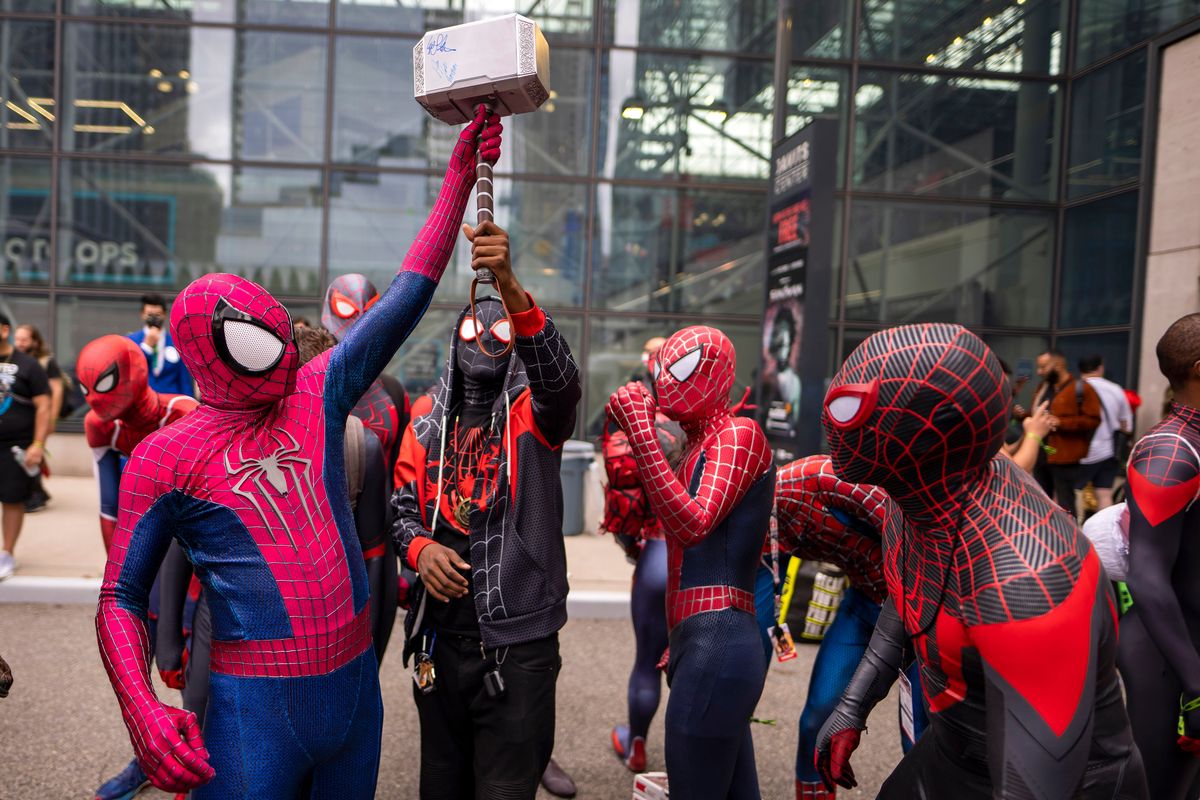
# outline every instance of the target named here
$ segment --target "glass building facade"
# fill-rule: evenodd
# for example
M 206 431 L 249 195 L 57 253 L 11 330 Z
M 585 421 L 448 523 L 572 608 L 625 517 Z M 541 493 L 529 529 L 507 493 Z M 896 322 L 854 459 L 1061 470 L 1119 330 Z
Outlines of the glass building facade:
M 551 98 L 537 114 L 509 119 L 496 182 L 497 220 L 512 232 L 516 271 L 565 331 L 586 373 L 580 433 L 596 431 L 607 394 L 635 369 L 643 341 L 699 320 L 721 326 L 739 347 L 741 385 L 752 385 L 760 350 L 766 189 L 772 142 L 820 117 L 836 120 L 840 130 L 830 365 L 881 326 L 914 321 L 957 321 L 973 327 L 1010 362 L 1055 344 L 1072 356 L 1100 350 L 1118 382 L 1131 379 L 1138 251 L 1149 42 L 1200 13 L 1200 0 L 687 0 L 0 0 L 0 223 L 5 233 L 0 308 L 47 331 L 61 363 L 69 367 L 87 340 L 138 326 L 138 296 L 149 289 L 170 296 L 197 275 L 220 269 L 267 285 L 295 314 L 317 319 L 324 286 L 340 272 L 363 272 L 385 287 L 436 195 L 456 131 L 430 119 L 412 99 L 411 47 L 425 30 L 515 10 L 538 20 L 551 44 Z M 436 376 L 471 278 L 468 247 L 460 247 L 427 316 L 391 368 L 416 393 Z

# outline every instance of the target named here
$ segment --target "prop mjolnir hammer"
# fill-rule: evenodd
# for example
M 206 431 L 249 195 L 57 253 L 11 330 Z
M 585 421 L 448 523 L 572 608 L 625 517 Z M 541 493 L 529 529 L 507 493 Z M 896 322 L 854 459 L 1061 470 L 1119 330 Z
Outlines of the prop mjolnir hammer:
M 448 27 L 426 33 L 414 48 L 414 97 L 433 117 L 449 124 L 459 124 L 471 120 L 480 102 L 501 116 L 536 111 L 549 96 L 549 47 L 539 28 L 532 20 L 517 14 Z M 481 160 L 476 165 L 478 222 L 493 220 L 492 166 Z M 494 284 L 494 277 L 488 269 L 477 271 L 470 290 L 471 314 L 476 316 L 475 300 L 478 284 Z M 488 354 L 500 358 L 512 348 L 511 338 L 503 351 Z

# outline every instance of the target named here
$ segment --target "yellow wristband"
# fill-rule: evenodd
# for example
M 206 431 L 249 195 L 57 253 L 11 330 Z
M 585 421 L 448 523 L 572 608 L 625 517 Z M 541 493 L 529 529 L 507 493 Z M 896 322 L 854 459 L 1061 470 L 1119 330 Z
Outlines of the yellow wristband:
M 44 449 L 44 441 L 36 440 L 31 443 L 31 447 L 35 446 Z
M 1038 441 L 1039 443 L 1042 441 L 1041 437 L 1036 434 L 1031 432 L 1027 432 L 1024 436 L 1028 439 L 1032 439 Z

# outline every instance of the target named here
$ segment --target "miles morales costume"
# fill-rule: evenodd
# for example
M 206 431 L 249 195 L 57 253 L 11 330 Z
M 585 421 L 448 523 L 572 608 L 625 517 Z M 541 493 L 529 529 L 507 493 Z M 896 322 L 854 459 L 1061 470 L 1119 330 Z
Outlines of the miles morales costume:
M 500 125 L 482 109 L 457 142 L 437 202 L 387 292 L 341 344 L 298 369 L 293 327 L 287 311 L 262 287 L 234 275 L 214 274 L 198 278 L 181 293 L 172 309 L 172 330 L 185 361 L 201 387 L 202 405 L 182 422 L 146 438 L 131 457 L 122 489 L 117 531 L 103 582 L 97 618 L 99 647 L 141 765 L 157 787 L 171 792 L 195 789 L 195 799 L 238 797 L 370 797 L 375 790 L 383 709 L 371 644 L 367 581 L 347 495 L 343 440 L 346 417 L 420 319 L 449 260 L 473 182 L 477 140 L 483 127 L 482 157 L 493 161 L 498 154 Z M 151 581 L 173 537 L 181 543 L 204 587 L 212 617 L 210 696 L 203 741 L 194 715 L 162 704 L 149 681 L 145 608 Z
M 755 577 L 770 520 L 775 473 L 765 435 L 753 420 L 731 416 L 729 396 L 735 374 L 735 354 L 729 338 L 714 328 L 699 326 L 682 329 L 667 340 L 657 358 L 656 398 L 640 383 L 630 383 L 613 394 L 607 408 L 612 417 L 627 434 L 653 507 L 666 536 L 669 570 L 667 604 L 670 649 L 668 680 L 671 688 L 666 715 L 666 758 L 670 785 L 676 796 L 691 799 L 760 797 L 749 723 L 763 688 L 767 666 L 754 609 Z M 679 470 L 673 471 L 657 440 L 654 423 L 656 407 L 682 425 L 688 441 Z
M 835 473 L 844 480 L 881 486 L 899 507 L 883 520 L 884 570 L 889 592 L 864 658 L 818 740 L 817 763 L 828 784 L 855 785 L 849 761 L 871 708 L 886 695 L 901 665 L 906 637 L 912 637 L 931 714 L 930 728 L 881 787 L 880 798 L 1019 798 L 1031 800 L 1146 798 L 1145 777 L 1130 731 L 1115 667 L 1117 608 L 1096 554 L 1073 520 L 1009 459 L 998 456 L 1010 407 L 1010 389 L 997 359 L 979 338 L 958 325 L 928 324 L 892 328 L 872 335 L 849 356 L 827 392 L 823 416 Z
M 883 489 L 848 483 L 835 476 L 829 456 L 813 455 L 793 462 L 779 469 L 776 490 L 776 512 L 780 550 L 797 558 L 832 563 L 847 574 L 849 583 L 835 617 L 823 637 L 810 675 L 808 695 L 800 721 L 796 765 L 796 800 L 835 798 L 835 790 L 826 788 L 812 760 L 819 730 L 836 706 L 868 646 L 887 591 L 884 575 L 881 531 L 892 504 Z M 906 753 L 929 724 L 915 660 L 905 670 L 912 691 L 902 693 L 900 713 L 901 742 Z
M 560 666 L 557 632 L 566 621 L 567 576 L 562 532 L 561 447 L 573 430 L 581 390 L 579 373 L 566 342 L 547 315 L 536 304 L 506 320 L 500 302 L 493 298 L 478 301 L 476 318 L 465 308 L 454 329 L 447 365 L 431 394 L 416 401 L 397 467 L 394 534 L 400 554 L 416 570 L 422 553 L 432 542 L 450 549 L 466 569 L 464 593 L 445 602 L 433 596 L 424 580 L 417 585 L 406 624 L 406 658 L 415 652 L 418 671 L 433 668 L 427 691 L 413 684 L 421 728 L 420 796 L 424 799 L 532 798 L 553 751 L 555 720 L 555 685 Z M 490 358 L 511 340 L 512 355 Z
M 1200 585 L 1196 578 L 1200 563 L 1200 445 L 1200 416 L 1197 365 L 1200 360 L 1200 315 L 1193 314 L 1174 323 L 1157 345 L 1159 364 L 1175 392 L 1176 401 L 1167 416 L 1136 444 L 1128 465 L 1129 559 L 1127 582 L 1133 603 L 1121 621 L 1121 665 L 1134 736 L 1145 763 L 1152 798 L 1166 800 L 1194 799 L 1200 761 Z
M 85 436 L 94 456 L 94 470 L 100 497 L 100 525 L 105 551 L 109 551 L 116 527 L 119 490 L 123 464 L 137 445 L 151 433 L 182 418 L 198 405 L 192 397 L 181 395 L 161 394 L 149 388 L 147 360 L 139 346 L 125 336 L 107 335 L 86 344 L 77 358 L 76 371 L 81 391 L 91 407 L 84 420 Z M 105 782 L 95 793 L 96 800 L 123 800 L 131 797 L 150 782 L 135 758 L 117 775 Z M 156 625 L 160 591 L 152 587 L 148 606 L 149 626 L 148 631 L 151 642 L 163 631 Z M 197 706 L 186 703 L 186 708 L 197 710 Z

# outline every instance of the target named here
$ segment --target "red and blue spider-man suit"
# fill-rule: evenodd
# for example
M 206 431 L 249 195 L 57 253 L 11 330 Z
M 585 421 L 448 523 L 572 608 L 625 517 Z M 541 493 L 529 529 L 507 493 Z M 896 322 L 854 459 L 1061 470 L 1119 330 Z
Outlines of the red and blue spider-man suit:
M 147 435 L 180 419 L 194 409 L 197 403 L 193 398 L 181 395 L 161 394 L 149 389 L 146 359 L 138 346 L 125 336 L 107 335 L 88 343 L 79 354 L 76 365 L 77 379 L 90 407 L 84 421 L 86 440 L 94 455 L 94 469 L 100 496 L 100 525 L 106 554 L 110 547 L 116 526 L 119 486 L 123 461 Z
M 729 398 L 735 371 L 735 354 L 730 340 L 717 329 L 697 326 L 677 331 L 663 346 L 654 367 L 658 410 L 681 424 L 688 440 L 678 473 L 674 473 L 658 442 L 655 426 L 655 399 L 642 383 L 630 383 L 613 394 L 607 412 L 627 434 L 646 490 L 667 540 L 669 568 L 667 602 L 670 651 L 668 678 L 671 688 L 666 715 L 666 763 L 673 794 L 687 799 L 760 797 L 749 723 L 764 684 L 766 664 L 755 614 L 754 587 L 761 552 L 768 529 L 773 499 L 774 469 L 765 436 L 754 421 L 731 416 Z
M 874 334 L 848 357 L 826 395 L 823 417 L 835 473 L 844 480 L 881 486 L 899 507 L 884 523 L 884 570 L 889 592 L 863 661 L 819 737 L 816 759 L 827 782 L 854 786 L 849 760 L 871 707 L 884 697 L 898 674 L 905 637 L 912 637 L 931 714 L 930 728 L 883 785 L 880 798 L 1017 798 L 1035 800 L 1146 798 L 1143 767 L 1133 744 L 1116 671 L 1116 611 L 1111 589 L 1093 549 L 1074 523 L 1022 470 L 998 454 L 1009 414 L 1010 388 L 997 359 L 978 337 L 957 325 L 931 324 L 896 327 Z
M 887 592 L 884 575 L 881 531 L 892 505 L 885 491 L 877 487 L 851 484 L 835 476 L 829 456 L 813 455 L 793 462 L 779 469 L 776 488 L 776 510 L 779 550 L 802 559 L 832 563 L 844 571 L 850 581 L 835 618 L 823 638 L 810 675 L 806 704 L 800 719 L 796 766 L 796 800 L 822 800 L 835 797 L 835 790 L 826 788 L 812 760 L 820 728 L 835 708 L 867 648 Z M 908 708 L 901 707 L 901 740 L 906 753 L 928 725 L 915 662 L 905 670 L 913 686 Z M 903 721 L 910 714 L 912 722 L 908 728 Z
M 482 157 L 493 161 L 499 152 L 499 118 L 485 120 L 483 108 L 458 139 L 437 202 L 388 291 L 342 343 L 299 368 L 290 315 L 264 288 L 234 275 L 212 274 L 192 282 L 173 303 L 171 327 L 178 347 L 201 388 L 202 405 L 181 422 L 148 437 L 133 453 L 123 481 L 117 531 L 102 587 L 97 619 L 99 645 L 138 758 L 155 785 L 170 792 L 198 788 L 195 798 L 372 797 L 378 768 L 382 710 L 376 664 L 371 647 L 366 576 L 347 493 L 343 443 L 346 416 L 421 318 L 450 257 L 473 183 L 476 140 L 483 126 Z M 151 580 L 173 537 L 179 541 L 203 584 L 212 619 L 210 696 L 203 741 L 193 715 L 162 704 L 149 682 L 145 608 Z

